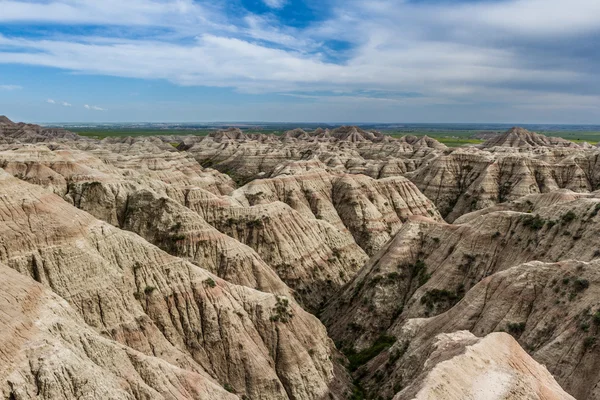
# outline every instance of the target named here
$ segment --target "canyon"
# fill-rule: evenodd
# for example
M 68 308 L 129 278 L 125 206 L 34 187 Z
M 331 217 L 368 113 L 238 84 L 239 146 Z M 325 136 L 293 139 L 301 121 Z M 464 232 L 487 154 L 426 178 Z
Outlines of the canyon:
M 295 129 L 279 135 L 254 134 L 235 128 L 213 131 L 204 136 L 180 135 L 93 138 L 0 117 L 0 379 L 4 399 L 395 399 L 567 399 L 600 400 L 600 184 L 600 147 L 545 136 L 516 127 L 479 145 L 451 148 L 427 136 L 398 138 L 353 126 L 310 130 Z

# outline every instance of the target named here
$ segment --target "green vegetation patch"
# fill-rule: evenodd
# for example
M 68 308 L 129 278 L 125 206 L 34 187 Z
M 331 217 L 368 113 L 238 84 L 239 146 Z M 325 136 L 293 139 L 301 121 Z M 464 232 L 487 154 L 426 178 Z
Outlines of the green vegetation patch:
M 372 346 L 357 353 L 353 349 L 346 351 L 346 355 L 349 361 L 348 369 L 353 372 L 357 370 L 361 366 L 367 363 L 371 360 L 377 356 L 384 350 L 389 348 L 396 342 L 396 338 L 392 336 L 386 335 L 381 335 L 373 344 Z

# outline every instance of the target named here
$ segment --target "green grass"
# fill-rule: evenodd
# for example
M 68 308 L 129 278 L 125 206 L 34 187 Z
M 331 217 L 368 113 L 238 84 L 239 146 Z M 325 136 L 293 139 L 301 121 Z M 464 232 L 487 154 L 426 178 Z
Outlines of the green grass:
M 596 131 L 539 131 L 539 133 L 549 136 L 557 136 L 577 143 L 586 142 L 593 144 L 599 143 L 600 139 L 600 132 Z
M 147 129 L 125 128 L 114 129 L 110 128 L 103 129 L 95 128 L 76 128 L 72 131 L 83 136 L 96 138 L 100 139 L 108 137 L 143 136 L 168 135 L 192 135 L 203 136 L 208 134 L 211 130 L 205 129 Z M 407 135 L 422 136 L 426 135 L 439 141 L 450 147 L 456 147 L 479 144 L 484 142 L 484 140 L 474 138 L 474 135 L 482 131 L 476 130 L 413 130 L 409 131 L 389 130 L 381 131 L 393 137 L 398 138 Z M 550 136 L 561 137 L 577 143 L 587 142 L 594 145 L 600 141 L 600 131 L 540 131 L 538 132 Z M 262 130 L 243 130 L 248 134 L 266 134 L 281 135 L 285 132 L 280 129 L 264 129 Z
M 85 129 L 73 129 L 72 131 L 82 136 L 91 137 L 100 139 L 108 137 L 146 136 L 171 135 L 197 135 L 202 136 L 207 134 L 208 130 L 180 130 L 172 129 L 168 130 L 154 129 Z
M 459 139 L 443 137 L 436 137 L 435 139 L 449 147 L 458 147 L 468 145 L 472 145 L 479 144 L 484 142 L 484 140 L 476 139 Z

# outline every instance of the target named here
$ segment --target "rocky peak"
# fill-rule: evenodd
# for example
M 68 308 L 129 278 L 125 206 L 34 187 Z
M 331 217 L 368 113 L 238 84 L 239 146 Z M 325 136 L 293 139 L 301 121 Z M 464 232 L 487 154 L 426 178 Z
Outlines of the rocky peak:
M 14 123 L 7 117 L 3 115 L 0 115 L 0 125 L 14 125 Z
M 341 127 L 334 129 L 331 133 L 332 136 L 340 141 L 357 142 L 366 141 L 370 141 L 375 142 L 384 140 L 386 136 L 379 132 L 375 131 L 366 131 L 356 126 L 341 126 Z
M 308 139 L 311 137 L 310 136 L 307 132 L 300 128 L 297 128 L 292 130 L 286 131 L 283 137 L 285 138 L 304 139 Z
M 241 129 L 234 127 L 230 127 L 230 128 L 218 130 L 216 132 L 212 132 L 208 135 L 216 140 L 230 139 L 231 140 L 242 140 L 248 138 L 245 134 Z
M 416 148 L 422 148 L 426 147 L 436 149 L 442 149 L 442 150 L 447 148 L 447 146 L 436 140 L 427 136 L 418 137 L 413 135 L 406 135 L 399 139 L 400 142 L 406 143 Z
M 483 143 L 482 148 L 503 147 L 527 148 L 542 147 L 579 147 L 577 144 L 561 138 L 555 137 L 548 137 L 544 135 L 536 133 L 520 127 L 512 127 L 503 134 L 499 136 L 490 139 Z

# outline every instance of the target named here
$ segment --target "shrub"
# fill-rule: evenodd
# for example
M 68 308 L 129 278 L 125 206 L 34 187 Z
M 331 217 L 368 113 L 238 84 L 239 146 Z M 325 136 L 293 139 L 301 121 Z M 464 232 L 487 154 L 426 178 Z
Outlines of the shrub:
M 247 227 L 250 228 L 260 228 L 264 225 L 263 224 L 262 220 L 258 219 L 259 220 L 251 220 L 246 222 Z
M 575 280 L 573 284 L 573 288 L 578 292 L 580 292 L 588 288 L 589 286 L 589 282 L 587 279 L 581 278 L 579 278 Z
M 378 355 L 384 350 L 390 347 L 395 343 L 396 339 L 395 337 L 386 335 L 381 335 L 373 344 L 372 346 L 358 353 L 352 350 L 347 353 L 347 355 L 349 362 L 349 370 L 354 371 L 374 358 Z
M 229 383 L 225 383 L 223 386 L 223 388 L 227 391 L 231 393 L 235 393 L 234 389 Z
M 596 338 L 592 336 L 588 337 L 587 336 L 584 340 L 583 345 L 586 350 L 594 345 L 596 341 Z
M 288 298 L 277 296 L 276 301 L 275 307 L 272 308 L 273 313 L 270 318 L 271 321 L 276 322 L 281 322 L 285 323 L 289 321 L 293 316 L 289 302 Z
M 600 325 L 600 310 L 599 311 L 595 311 L 597 312 L 593 315 L 593 321 L 596 325 Z
M 427 269 L 426 265 L 423 261 L 419 259 L 413 264 L 408 266 L 412 278 L 417 278 L 418 284 L 420 287 L 424 284 L 430 279 L 431 275 L 427 273 Z
M 432 309 L 436 304 L 441 303 L 446 303 L 450 306 L 453 306 L 460 299 L 457 293 L 453 292 L 443 289 L 433 289 L 426 292 L 421 298 L 421 303 L 426 305 L 427 309 Z
M 155 290 L 157 289 L 153 286 L 146 286 L 144 290 L 144 293 L 148 295 L 149 295 Z
M 205 286 L 212 288 L 216 287 L 216 283 L 213 279 L 209 277 L 210 278 L 205 279 L 204 282 Z
M 183 240 L 187 237 L 183 234 L 175 234 L 170 237 L 171 240 L 175 242 L 178 241 Z
M 528 228 L 532 230 L 537 230 L 535 231 L 542 229 L 546 221 L 542 219 L 539 215 L 539 214 L 534 215 L 536 216 L 528 216 L 524 217 L 523 221 L 523 225 Z
M 394 364 L 395 362 L 405 354 L 408 349 L 410 342 L 407 340 L 405 340 L 400 347 L 391 352 L 387 363 L 390 365 Z
M 576 219 L 577 217 L 577 215 L 571 210 L 570 210 L 561 217 L 561 221 L 564 223 L 568 223 Z
M 518 323 L 510 323 L 507 325 L 507 329 L 509 333 L 516 335 L 520 334 L 524 332 L 526 326 L 525 322 L 522 322 Z

